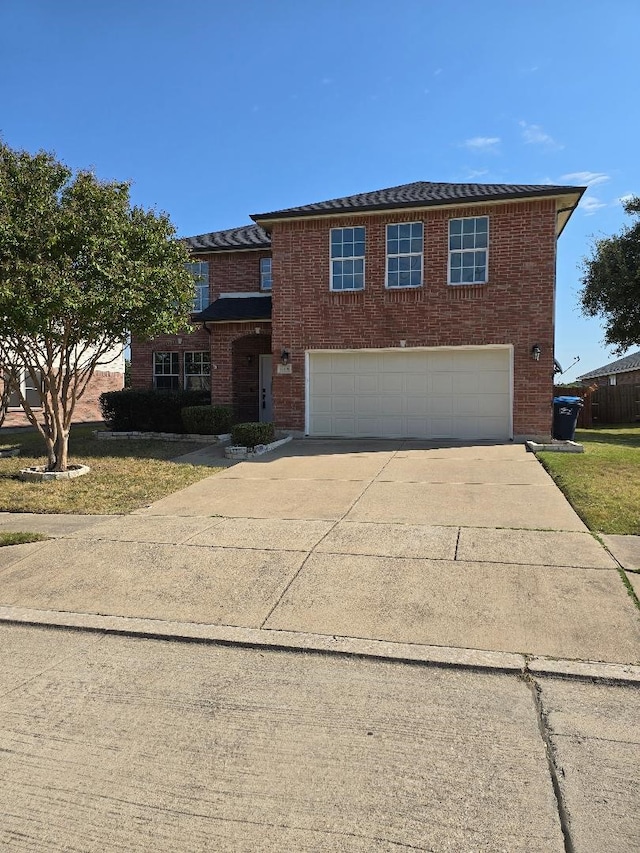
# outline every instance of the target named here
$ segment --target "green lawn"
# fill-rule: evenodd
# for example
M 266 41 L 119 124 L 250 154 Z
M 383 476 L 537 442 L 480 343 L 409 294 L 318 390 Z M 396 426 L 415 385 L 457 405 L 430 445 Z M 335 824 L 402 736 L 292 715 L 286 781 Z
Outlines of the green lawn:
M 50 537 L 43 534 L 27 532 L 0 532 L 0 547 L 9 546 L 19 544 L 23 544 L 46 540 Z
M 585 454 L 540 453 L 539 458 L 590 530 L 606 533 L 640 535 L 640 423 L 605 426 L 576 432 L 576 441 L 584 444 Z
M 216 469 L 168 461 L 173 457 L 201 448 L 202 445 L 191 442 L 139 441 L 100 441 L 92 437 L 92 427 L 80 426 L 73 428 L 70 441 L 70 461 L 85 463 L 91 467 L 91 472 L 83 477 L 60 482 L 26 483 L 15 476 L 20 468 L 45 464 L 42 439 L 34 432 L 6 433 L 0 431 L 0 447 L 21 446 L 21 456 L 0 459 L 0 511 L 48 513 L 103 514 L 127 513 L 215 473 Z

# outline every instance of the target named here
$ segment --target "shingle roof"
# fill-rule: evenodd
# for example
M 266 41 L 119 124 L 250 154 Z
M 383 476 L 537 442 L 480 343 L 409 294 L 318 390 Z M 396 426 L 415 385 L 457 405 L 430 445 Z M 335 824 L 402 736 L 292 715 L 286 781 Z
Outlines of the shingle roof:
M 203 311 L 192 316 L 196 322 L 222 322 L 270 320 L 272 312 L 272 301 L 271 296 L 240 296 L 236 297 L 226 297 L 218 298 Z
M 586 380 L 594 378 L 636 370 L 640 370 L 640 350 L 636 352 L 589 372 L 577 377 L 578 380 Z
M 260 225 L 252 224 L 240 227 L 184 238 L 182 239 L 192 251 L 213 251 L 270 248 L 272 239 Z
M 292 217 L 301 217 L 336 212 L 361 211 L 394 208 L 415 207 L 472 202 L 521 198 L 535 196 L 554 196 L 571 192 L 583 194 L 585 187 L 549 185 L 476 184 L 464 183 L 436 183 L 420 181 L 398 186 L 265 213 L 255 214 L 250 217 L 256 221 Z

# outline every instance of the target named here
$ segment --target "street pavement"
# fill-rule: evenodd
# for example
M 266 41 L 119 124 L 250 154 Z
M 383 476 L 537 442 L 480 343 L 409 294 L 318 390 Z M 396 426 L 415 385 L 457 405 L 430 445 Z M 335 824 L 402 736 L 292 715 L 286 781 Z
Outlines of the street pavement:
M 622 574 L 635 584 L 634 542 L 606 540 L 607 549 L 590 534 L 533 455 L 516 445 L 437 446 L 415 442 L 294 441 L 270 456 L 232 467 L 125 517 L 0 515 L 0 529 L 40 530 L 55 539 L 0 549 L 0 728 L 0 779 L 7 778 L 0 813 L 0 841 L 10 850 L 477 850 L 638 850 L 638 701 L 640 632 L 637 608 Z M 29 787 L 37 807 L 20 806 Z

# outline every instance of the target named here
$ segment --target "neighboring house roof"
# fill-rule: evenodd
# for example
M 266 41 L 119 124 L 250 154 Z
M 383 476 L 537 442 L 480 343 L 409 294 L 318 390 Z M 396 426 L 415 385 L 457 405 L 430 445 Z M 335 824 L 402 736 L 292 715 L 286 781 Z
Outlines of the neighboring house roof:
M 193 251 L 227 251 L 249 249 L 271 248 L 271 238 L 260 225 L 252 224 L 196 236 L 183 238 L 183 242 Z
M 551 185 L 474 184 L 466 183 L 436 183 L 421 181 L 398 186 L 260 214 L 251 215 L 255 222 L 339 213 L 373 211 L 394 208 L 409 208 L 537 197 L 555 197 L 559 195 L 576 195 L 572 208 L 576 205 L 586 188 Z
M 192 315 L 192 319 L 196 322 L 227 322 L 260 321 L 271 320 L 272 306 L 271 296 L 262 295 L 250 296 L 239 295 L 219 297 L 202 312 Z
M 607 376 L 636 370 L 640 370 L 640 350 L 620 359 L 577 377 L 578 380 L 586 380 L 603 376 Z

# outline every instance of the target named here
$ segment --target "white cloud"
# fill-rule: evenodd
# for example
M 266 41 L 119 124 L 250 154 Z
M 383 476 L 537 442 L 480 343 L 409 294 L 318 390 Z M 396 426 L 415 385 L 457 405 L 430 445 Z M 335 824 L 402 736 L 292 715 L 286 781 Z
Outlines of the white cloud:
M 487 176 L 489 174 L 489 170 L 485 169 L 478 170 L 468 170 L 466 175 L 466 179 L 473 181 L 479 178 Z
M 561 180 L 582 185 L 592 186 L 598 184 L 603 183 L 610 180 L 610 176 L 603 173 L 598 173 L 586 171 L 570 173 L 561 176 Z
M 530 124 L 524 121 L 520 121 L 519 124 L 522 129 L 522 136 L 526 144 L 532 144 L 544 146 L 548 148 L 553 148 L 560 149 L 564 147 L 543 130 L 540 125 Z
M 465 140 L 462 146 L 475 151 L 495 151 L 501 140 L 499 137 L 486 137 L 478 136 Z
M 606 203 L 594 196 L 584 196 L 579 205 L 586 215 L 593 215 L 600 209 L 607 206 Z
M 614 206 L 618 204 L 623 205 L 635 197 L 636 194 L 630 192 L 626 193 L 618 198 L 613 202 Z

